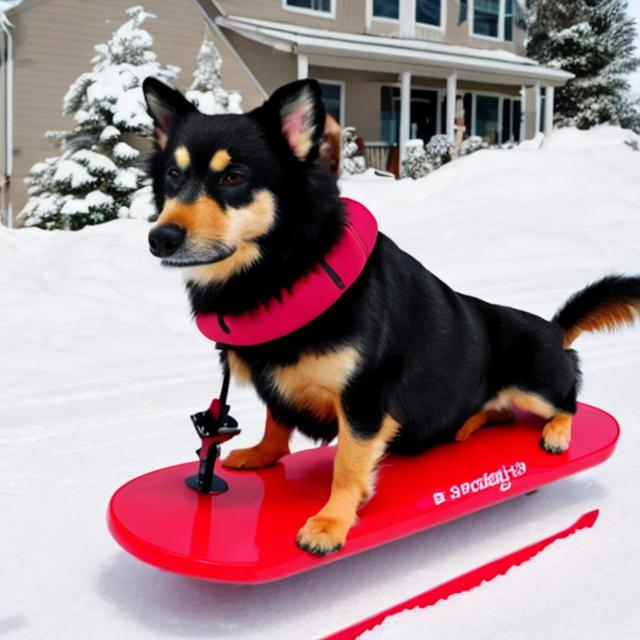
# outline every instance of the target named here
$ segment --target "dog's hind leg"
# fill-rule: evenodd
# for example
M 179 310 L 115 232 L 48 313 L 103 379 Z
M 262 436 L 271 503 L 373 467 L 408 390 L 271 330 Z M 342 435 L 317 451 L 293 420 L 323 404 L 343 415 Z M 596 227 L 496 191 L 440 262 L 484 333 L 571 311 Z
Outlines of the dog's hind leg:
M 563 453 L 569 448 L 573 415 L 567 411 L 556 408 L 547 400 L 535 393 L 530 393 L 518 390 L 513 390 L 511 395 L 514 406 L 547 419 L 546 423 L 542 431 L 541 446 L 550 453 Z
M 273 465 L 282 457 L 290 453 L 289 444 L 293 429 L 274 419 L 268 407 L 267 414 L 265 432 L 260 443 L 252 447 L 233 451 L 221 462 L 224 467 L 236 469 L 252 469 L 265 467 Z
M 473 433 L 482 427 L 488 424 L 508 422 L 512 420 L 514 416 L 510 408 L 493 409 L 485 408 L 468 418 L 463 425 L 458 431 L 455 436 L 456 441 L 464 441 Z
M 370 437 L 362 437 L 355 434 L 343 411 L 338 410 L 338 440 L 330 498 L 321 510 L 314 516 L 308 519 L 297 535 L 297 543 L 299 547 L 317 555 L 323 555 L 338 550 L 344 546 L 348 532 L 357 520 L 357 508 L 373 494 L 375 477 L 375 465 L 384 454 L 388 443 L 398 431 L 399 425 L 394 419 L 386 415 L 378 432 Z

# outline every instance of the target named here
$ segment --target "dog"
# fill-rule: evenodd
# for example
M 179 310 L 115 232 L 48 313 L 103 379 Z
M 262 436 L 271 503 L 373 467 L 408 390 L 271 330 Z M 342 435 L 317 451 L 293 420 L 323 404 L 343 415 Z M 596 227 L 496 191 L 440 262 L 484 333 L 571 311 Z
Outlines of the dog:
M 376 464 L 387 450 L 414 455 L 440 442 L 463 439 L 488 422 L 509 420 L 512 407 L 522 408 L 546 419 L 540 442 L 548 453 L 567 451 L 581 378 L 578 355 L 569 347 L 581 332 L 616 328 L 633 321 L 640 310 L 640 277 L 609 276 L 573 295 L 551 322 L 518 309 L 495 305 L 454 291 L 381 233 L 359 278 L 332 306 L 313 321 L 287 335 L 261 345 L 225 348 L 220 358 L 236 380 L 253 384 L 267 407 L 265 434 L 256 446 L 231 452 L 222 465 L 236 470 L 271 466 L 288 453 L 294 427 L 315 440 L 338 439 L 329 501 L 297 533 L 297 546 L 314 554 L 327 554 L 343 547 L 360 505 L 374 492 Z M 302 79 L 280 88 L 261 106 L 248 113 L 210 116 L 201 114 L 177 91 L 152 78 L 142 84 L 148 108 L 156 127 L 156 148 L 150 162 L 155 202 L 160 215 L 149 236 L 151 250 L 166 266 L 182 269 L 193 313 L 241 314 L 271 301 L 319 263 L 340 237 L 346 220 L 335 177 L 318 153 L 326 122 L 318 82 Z

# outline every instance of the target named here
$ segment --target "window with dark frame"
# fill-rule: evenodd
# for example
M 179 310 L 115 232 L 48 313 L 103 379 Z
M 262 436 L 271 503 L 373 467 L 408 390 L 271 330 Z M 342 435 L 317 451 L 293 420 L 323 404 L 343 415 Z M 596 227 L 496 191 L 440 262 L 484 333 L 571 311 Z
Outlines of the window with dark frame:
M 341 122 L 341 110 L 343 97 L 342 94 L 342 85 L 338 83 L 334 83 L 329 81 L 319 81 L 325 111 L 332 116 L 341 125 L 345 124 Z
M 441 26 L 441 0 L 416 0 L 416 12 L 415 19 L 418 24 L 425 24 L 433 26 Z
M 332 0 L 285 0 L 285 5 L 292 8 L 303 9 L 324 13 L 331 13 L 331 4 Z
M 400 0 L 373 0 L 373 6 L 372 10 L 374 19 L 375 18 L 399 19 L 399 8 Z

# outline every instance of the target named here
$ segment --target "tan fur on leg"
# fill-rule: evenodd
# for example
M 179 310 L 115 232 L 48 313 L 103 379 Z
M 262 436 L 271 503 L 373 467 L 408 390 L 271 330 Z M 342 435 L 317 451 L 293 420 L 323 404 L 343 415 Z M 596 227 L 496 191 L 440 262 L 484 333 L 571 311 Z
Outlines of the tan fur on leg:
M 543 429 L 542 436 L 542 445 L 545 450 L 551 453 L 564 453 L 569 447 L 571 437 L 572 415 L 564 413 L 560 413 L 547 422 Z
M 483 426 L 488 422 L 487 410 L 482 410 L 468 418 L 456 434 L 455 439 L 458 441 L 464 441 L 474 432 Z
M 387 444 L 395 435 L 401 426 L 387 414 L 383 420 L 381 428 L 376 437 L 365 439 L 354 435 L 341 408 L 338 408 L 338 440 L 330 498 L 323 508 L 306 522 L 297 535 L 298 546 L 314 554 L 323 555 L 340 549 L 345 543 L 348 532 L 356 521 L 357 508 L 372 495 L 374 488 L 374 471 L 376 463 L 385 453 Z
M 234 450 L 222 461 L 222 465 L 227 468 L 240 469 L 250 469 L 261 468 L 273 465 L 282 457 L 290 453 L 289 443 L 292 433 L 292 429 L 278 422 L 273 418 L 269 409 L 267 407 L 267 416 L 264 435 L 260 443 L 250 448 Z
M 458 441 L 464 441 L 474 432 L 487 424 L 508 422 L 513 419 L 513 412 L 506 407 L 501 409 L 484 409 L 468 418 L 456 434 L 455 439 Z

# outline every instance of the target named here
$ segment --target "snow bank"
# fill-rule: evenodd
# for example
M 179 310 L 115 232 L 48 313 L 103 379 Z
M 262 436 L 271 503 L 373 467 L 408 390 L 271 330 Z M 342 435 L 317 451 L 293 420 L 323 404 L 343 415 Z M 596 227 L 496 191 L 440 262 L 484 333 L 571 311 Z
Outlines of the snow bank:
M 178 272 L 162 269 L 146 250 L 147 223 L 140 220 L 118 220 L 74 233 L 0 229 L 0 444 L 0 488 L 3 597 L 0 628 L 10 640 L 58 637 L 127 638 L 317 638 L 569 525 L 583 512 L 599 506 L 602 514 L 594 529 L 560 543 L 506 577 L 428 609 L 393 618 L 369 636 L 377 638 L 567 638 L 640 638 L 636 601 L 640 556 L 635 552 L 640 524 L 637 460 L 640 453 L 639 380 L 640 330 L 579 338 L 586 384 L 581 399 L 610 410 L 621 422 L 623 435 L 617 452 L 610 462 L 528 496 L 306 575 L 257 588 L 209 584 L 162 573 L 129 557 L 109 538 L 104 517 L 109 496 L 121 484 L 138 473 L 190 459 L 198 444 L 187 415 L 206 406 L 220 382 L 215 349 L 194 329 Z M 640 272 L 640 155 L 622 143 L 602 144 L 602 136 L 628 135 L 600 129 L 586 133 L 558 132 L 539 150 L 484 150 L 450 164 L 420 180 L 391 181 L 366 175 L 342 181 L 343 194 L 360 199 L 377 214 L 382 230 L 456 289 L 549 317 L 571 292 L 607 272 Z M 248 446 L 260 438 L 265 413 L 251 389 L 232 387 L 230 399 L 244 432 L 232 446 Z M 297 436 L 293 448 L 310 446 Z

